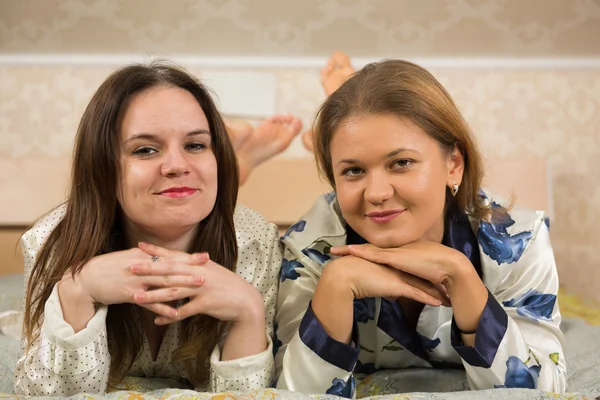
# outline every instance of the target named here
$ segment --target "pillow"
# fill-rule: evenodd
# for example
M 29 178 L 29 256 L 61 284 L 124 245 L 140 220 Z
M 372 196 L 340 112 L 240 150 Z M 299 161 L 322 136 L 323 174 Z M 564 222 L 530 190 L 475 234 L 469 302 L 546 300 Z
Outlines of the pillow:
M 24 274 L 15 274 L 11 275 L 0 276 L 0 312 L 11 311 L 23 311 L 24 280 Z

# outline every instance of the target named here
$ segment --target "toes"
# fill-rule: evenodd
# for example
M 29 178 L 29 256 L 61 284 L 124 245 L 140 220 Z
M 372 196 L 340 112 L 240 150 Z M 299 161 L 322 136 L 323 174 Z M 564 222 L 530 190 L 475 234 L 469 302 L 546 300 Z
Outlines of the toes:
M 327 63 L 326 66 L 321 69 L 321 77 L 324 78 L 328 76 L 335 68 L 335 64 L 334 60 L 330 58 Z
M 289 114 L 288 115 L 284 115 L 280 116 L 281 118 L 281 122 L 287 124 L 289 124 L 293 121 L 294 117 L 293 115 Z
M 344 53 L 339 51 L 335 51 L 331 56 L 330 60 L 331 60 L 337 65 L 341 67 L 351 66 L 350 65 L 350 58 Z
M 289 126 L 290 131 L 294 134 L 294 136 L 298 134 L 301 130 L 303 125 L 302 121 L 298 118 L 294 117 L 292 117 L 292 121 L 290 121 Z

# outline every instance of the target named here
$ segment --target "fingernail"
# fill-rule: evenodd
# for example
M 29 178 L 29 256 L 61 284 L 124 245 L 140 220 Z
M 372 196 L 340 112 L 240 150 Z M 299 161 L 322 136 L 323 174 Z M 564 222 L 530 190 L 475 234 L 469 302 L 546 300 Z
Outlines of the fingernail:
M 179 311 L 174 310 L 173 312 L 172 310 L 172 314 L 173 318 L 179 319 Z
M 204 261 L 208 259 L 207 254 L 208 253 L 194 253 L 194 258 L 198 261 Z
M 194 280 L 195 283 L 198 284 L 203 284 L 205 282 L 205 278 L 202 276 L 196 276 Z

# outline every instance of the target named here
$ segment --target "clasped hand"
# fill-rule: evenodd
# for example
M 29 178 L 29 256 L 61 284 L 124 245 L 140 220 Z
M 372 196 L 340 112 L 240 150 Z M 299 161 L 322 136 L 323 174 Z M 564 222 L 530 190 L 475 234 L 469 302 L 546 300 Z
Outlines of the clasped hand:
M 188 254 L 183 252 L 172 251 L 146 243 L 140 243 L 138 248 L 96 256 L 81 270 L 81 283 L 94 303 L 106 304 L 133 303 L 145 308 L 157 314 L 155 321 L 156 325 L 165 325 L 199 314 L 209 315 L 223 321 L 240 322 L 257 314 L 254 309 L 263 307 L 262 296 L 253 286 L 237 274 L 210 260 L 207 253 Z M 185 303 L 178 305 L 179 300 L 188 299 Z
M 419 302 L 431 303 L 423 300 L 423 294 L 428 294 L 442 301 L 444 305 L 449 306 L 450 294 L 458 277 L 463 276 L 463 271 L 474 270 L 466 256 L 456 250 L 438 243 L 430 242 L 416 242 L 401 247 L 393 248 L 380 248 L 371 244 L 337 246 L 330 249 L 332 255 L 342 257 L 352 256 L 369 262 L 389 267 L 402 274 L 402 283 L 413 287 L 419 291 L 403 289 L 402 293 L 404 297 L 410 297 Z M 372 284 L 368 284 L 369 277 L 364 277 L 365 281 L 360 286 L 369 285 L 369 295 L 374 296 Z M 431 293 L 434 288 L 437 293 Z

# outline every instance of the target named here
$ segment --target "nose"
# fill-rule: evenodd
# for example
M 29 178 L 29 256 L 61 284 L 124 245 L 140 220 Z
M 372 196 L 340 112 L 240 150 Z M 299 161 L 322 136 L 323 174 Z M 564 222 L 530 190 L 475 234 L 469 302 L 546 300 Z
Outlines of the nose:
M 190 172 L 190 167 L 185 154 L 179 149 L 168 149 L 164 154 L 163 161 L 161 165 L 161 174 L 166 177 L 175 177 L 185 175 Z
M 375 205 L 383 203 L 392 197 L 394 193 L 394 189 L 388 179 L 387 175 L 383 172 L 377 172 L 371 174 L 367 177 L 365 190 L 364 194 L 365 200 Z

